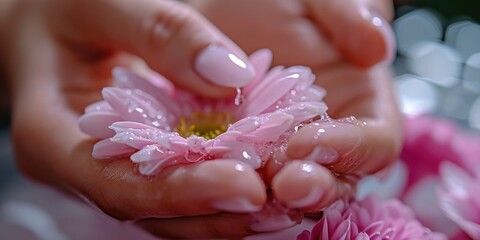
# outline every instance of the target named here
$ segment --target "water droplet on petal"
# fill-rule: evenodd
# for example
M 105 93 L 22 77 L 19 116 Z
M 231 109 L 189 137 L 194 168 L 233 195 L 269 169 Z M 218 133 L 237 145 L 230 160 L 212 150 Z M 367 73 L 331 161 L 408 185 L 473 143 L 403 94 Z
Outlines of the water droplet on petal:
M 244 96 L 241 88 L 236 88 L 237 94 L 235 98 L 234 103 L 236 106 L 240 106 L 244 102 L 245 98 Z

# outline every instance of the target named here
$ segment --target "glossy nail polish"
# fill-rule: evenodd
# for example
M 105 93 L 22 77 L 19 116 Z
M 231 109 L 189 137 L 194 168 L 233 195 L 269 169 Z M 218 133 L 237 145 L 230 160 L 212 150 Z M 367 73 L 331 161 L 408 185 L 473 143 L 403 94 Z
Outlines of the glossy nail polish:
M 393 62 L 395 55 L 396 47 L 394 34 L 392 29 L 390 25 L 382 16 L 375 12 L 372 12 L 370 16 L 370 20 L 373 26 L 379 29 L 379 30 L 383 36 L 386 46 L 386 50 L 385 48 L 386 53 L 383 60 L 380 64 L 390 64 Z
M 227 87 L 233 87 L 238 88 L 246 85 L 255 77 L 255 71 L 248 61 L 238 56 L 231 51 L 219 45 L 211 45 L 200 52 L 195 61 L 194 66 L 196 71 L 204 78 L 214 84 Z
M 310 193 L 303 198 L 296 200 L 288 202 L 285 204 L 290 208 L 301 208 L 310 207 L 320 201 L 322 197 L 324 192 L 321 188 L 315 188 L 310 191 Z
M 314 161 L 320 164 L 325 165 L 331 164 L 335 162 L 338 158 L 339 154 L 338 153 L 335 149 L 326 147 L 316 147 L 308 156 L 303 159 L 310 161 Z

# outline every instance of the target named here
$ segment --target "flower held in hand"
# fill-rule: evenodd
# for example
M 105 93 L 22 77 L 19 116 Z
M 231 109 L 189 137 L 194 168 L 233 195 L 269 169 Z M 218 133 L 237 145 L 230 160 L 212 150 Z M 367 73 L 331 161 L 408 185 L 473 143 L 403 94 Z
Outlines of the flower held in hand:
M 241 94 L 235 99 L 212 100 L 198 97 L 176 88 L 161 76 L 153 74 L 146 79 L 128 70 L 120 68 L 115 69 L 113 73 L 116 86 L 105 88 L 102 92 L 104 100 L 90 105 L 79 121 L 80 128 L 89 135 L 103 139 L 94 146 L 93 156 L 98 159 L 109 159 L 129 156 L 132 161 L 139 164 L 139 171 L 145 175 L 152 175 L 171 165 L 190 163 L 209 160 L 230 158 L 241 160 L 256 169 L 262 167 L 265 162 L 278 152 L 284 151 L 289 136 L 294 133 L 297 126 L 324 114 L 327 108 L 322 100 L 326 91 L 313 85 L 315 78 L 310 69 L 298 66 L 286 68 L 279 66 L 268 71 L 271 60 L 271 53 L 267 50 L 261 50 L 249 56 L 256 72 L 255 79 L 241 90 Z

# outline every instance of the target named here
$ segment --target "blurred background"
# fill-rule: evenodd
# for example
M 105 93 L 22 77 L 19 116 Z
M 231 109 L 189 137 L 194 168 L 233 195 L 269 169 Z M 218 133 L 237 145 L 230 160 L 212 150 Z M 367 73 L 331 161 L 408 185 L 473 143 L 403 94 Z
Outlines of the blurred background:
M 462 0 L 420 0 L 416 1 L 396 0 L 396 17 L 393 26 L 397 39 L 397 57 L 393 65 L 395 70 L 395 84 L 399 101 L 405 114 L 430 114 L 453 121 L 468 131 L 480 132 L 480 24 L 480 1 Z M 150 236 L 112 220 L 86 205 L 72 200 L 52 190 L 30 182 L 23 178 L 15 168 L 9 134 L 9 112 L 2 112 L 0 116 L 0 239 L 29 239 L 52 240 L 75 239 L 152 239 Z
M 476 131 L 480 130 L 480 27 L 477 23 L 480 18 L 480 2 L 462 0 L 458 1 L 448 0 L 421 0 L 417 1 L 396 1 L 396 20 L 392 23 L 397 39 L 397 56 L 394 66 L 396 73 L 395 82 L 400 103 L 404 112 L 408 114 L 415 114 L 428 113 L 452 119 L 469 130 Z

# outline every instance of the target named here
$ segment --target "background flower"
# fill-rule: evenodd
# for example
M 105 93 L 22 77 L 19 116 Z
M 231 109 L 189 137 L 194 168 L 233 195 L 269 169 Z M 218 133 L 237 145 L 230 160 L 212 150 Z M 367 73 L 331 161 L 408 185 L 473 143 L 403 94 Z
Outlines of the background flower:
M 439 199 L 441 208 L 447 216 L 457 224 L 473 239 L 480 239 L 480 195 L 477 193 L 480 185 L 480 168 L 477 166 L 474 170 L 474 174 L 471 174 L 465 170 L 449 162 L 446 162 L 441 165 L 441 186 L 439 190 Z
M 382 202 L 378 197 L 371 195 L 362 200 L 352 201 L 346 205 L 342 200 L 337 201 L 325 210 L 322 217 L 314 227 L 311 232 L 305 231 L 296 238 L 299 240 L 326 240 L 330 239 L 335 240 L 347 240 L 354 239 L 358 240 L 379 239 L 399 240 L 397 239 L 434 240 L 447 239 L 444 235 L 437 233 L 433 233 L 428 229 L 422 226 L 415 218 L 413 212 L 399 201 L 393 199 Z
M 478 167 L 480 152 L 480 135 L 464 131 L 454 123 L 448 120 L 428 115 L 407 116 L 405 120 L 405 142 L 400 161 L 390 168 L 383 171 L 374 176 L 368 177 L 359 182 L 359 198 L 372 193 L 385 199 L 396 198 L 400 200 L 414 211 L 418 220 L 427 227 L 435 231 L 441 232 L 447 235 L 449 239 L 458 240 L 477 239 L 479 226 L 479 200 L 476 195 L 479 184 L 479 172 Z

